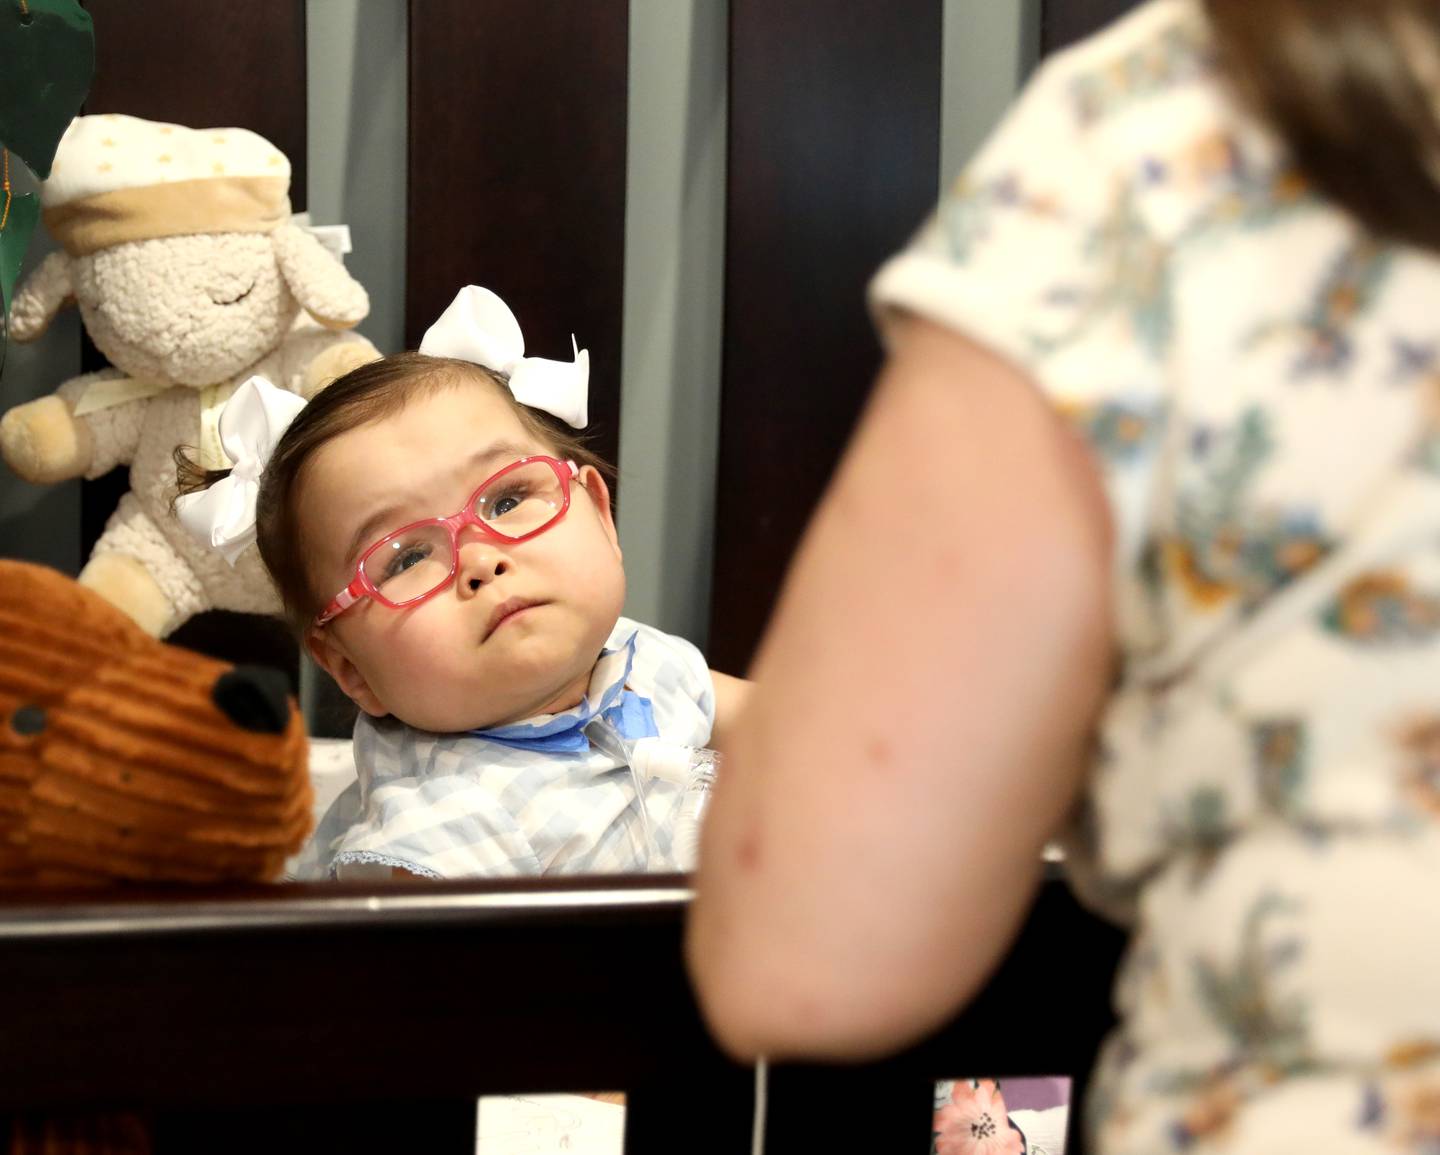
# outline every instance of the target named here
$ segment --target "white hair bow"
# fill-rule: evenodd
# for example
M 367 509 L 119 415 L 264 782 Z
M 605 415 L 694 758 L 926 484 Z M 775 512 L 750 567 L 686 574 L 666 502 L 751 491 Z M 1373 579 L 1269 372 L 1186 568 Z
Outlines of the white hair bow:
M 289 424 L 305 405 L 303 398 L 278 388 L 261 376 L 252 376 L 235 391 L 220 416 L 219 431 L 222 447 L 234 465 L 228 476 L 205 490 L 181 496 L 176 503 L 177 516 L 186 530 L 221 553 L 232 565 L 255 538 L 255 512 L 261 474 Z M 574 363 L 524 357 L 524 337 L 511 311 L 495 293 L 477 286 L 466 286 L 426 333 L 419 347 L 422 353 L 465 360 L 507 375 L 512 393 L 520 403 L 549 413 L 578 429 L 588 422 L 588 352 L 576 347 Z
M 234 465 L 229 475 L 205 490 L 183 495 L 175 502 L 178 519 L 189 532 L 221 553 L 232 566 L 256 536 L 255 513 L 261 475 L 283 433 L 307 402 L 295 394 L 278 388 L 262 376 L 252 376 L 238 387 L 225 406 L 218 422 L 221 445 Z
M 551 414 L 577 429 L 584 428 L 588 420 L 588 350 L 579 350 L 573 337 L 574 361 L 569 363 L 524 356 L 524 339 L 516 318 L 500 297 L 488 289 L 472 285 L 464 287 L 437 321 L 426 332 L 419 346 L 420 353 L 465 360 L 507 375 L 511 392 L 518 402 Z

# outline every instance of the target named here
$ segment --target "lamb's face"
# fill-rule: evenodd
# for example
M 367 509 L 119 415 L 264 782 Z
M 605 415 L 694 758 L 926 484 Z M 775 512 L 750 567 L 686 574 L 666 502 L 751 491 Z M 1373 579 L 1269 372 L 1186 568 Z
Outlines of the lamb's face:
M 201 387 L 233 378 L 276 346 L 300 312 L 277 263 L 269 236 L 260 234 L 213 234 L 160 238 L 120 244 L 75 260 L 74 293 L 92 340 L 113 364 L 132 377 Z

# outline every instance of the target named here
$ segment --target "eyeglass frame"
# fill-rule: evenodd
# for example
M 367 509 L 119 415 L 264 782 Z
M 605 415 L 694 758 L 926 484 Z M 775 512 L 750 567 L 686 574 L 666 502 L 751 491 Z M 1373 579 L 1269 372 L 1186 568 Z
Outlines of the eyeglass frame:
M 368 597 L 391 609 L 408 609 L 434 597 L 453 585 L 459 570 L 460 532 L 473 524 L 486 538 L 508 545 L 523 543 L 549 531 L 565 517 L 571 505 L 570 484 L 579 478 L 580 468 L 572 459 L 561 460 L 547 455 L 533 455 L 517 459 L 484 480 L 472 493 L 460 510 L 448 516 L 420 519 L 389 532 L 365 549 L 357 560 L 354 578 L 337 594 L 314 620 L 314 628 L 321 628 L 355 604 Z M 386 597 L 365 572 L 365 566 L 370 556 L 392 540 L 421 528 L 442 525 L 448 532 L 451 544 L 451 567 L 447 576 L 426 593 L 398 602 Z M 504 476 L 518 469 L 537 462 L 545 463 L 553 470 L 561 487 L 562 501 L 559 512 L 539 528 L 517 537 L 502 534 L 474 513 L 474 506 L 483 492 Z

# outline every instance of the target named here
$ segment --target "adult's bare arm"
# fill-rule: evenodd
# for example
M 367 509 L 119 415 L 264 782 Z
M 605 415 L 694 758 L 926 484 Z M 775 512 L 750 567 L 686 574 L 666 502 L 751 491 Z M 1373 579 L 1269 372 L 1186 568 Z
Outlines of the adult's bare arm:
M 1109 521 L 1097 468 L 1033 383 L 1007 361 L 927 321 L 902 320 L 872 402 L 802 544 L 752 674 L 757 684 L 732 738 L 706 829 L 686 952 L 706 1016 L 723 1045 L 736 1055 L 868 1056 L 895 1049 L 943 1021 L 982 984 L 1019 926 L 1039 878 L 1042 845 L 1061 823 L 1081 780 L 1086 745 L 1110 669 Z

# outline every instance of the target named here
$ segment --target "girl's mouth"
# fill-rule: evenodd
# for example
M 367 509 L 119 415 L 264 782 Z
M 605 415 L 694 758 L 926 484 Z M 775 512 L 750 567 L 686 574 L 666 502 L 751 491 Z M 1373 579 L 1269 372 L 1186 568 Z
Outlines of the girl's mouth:
M 522 598 L 510 598 L 495 607 L 488 621 L 483 641 L 487 640 L 501 627 L 531 609 L 543 604 L 535 600 Z

